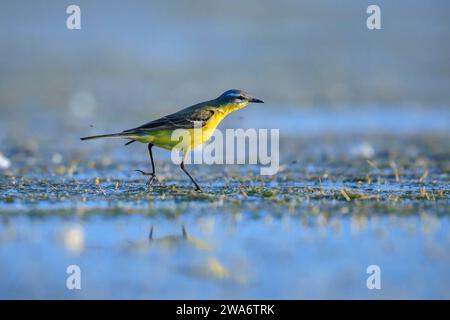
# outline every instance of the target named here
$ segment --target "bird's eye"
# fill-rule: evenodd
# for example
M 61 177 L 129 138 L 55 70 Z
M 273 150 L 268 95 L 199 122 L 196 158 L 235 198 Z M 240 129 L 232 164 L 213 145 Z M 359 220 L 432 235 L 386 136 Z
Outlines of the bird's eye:
M 239 96 L 238 99 L 241 100 L 245 100 L 245 97 L 243 96 Z

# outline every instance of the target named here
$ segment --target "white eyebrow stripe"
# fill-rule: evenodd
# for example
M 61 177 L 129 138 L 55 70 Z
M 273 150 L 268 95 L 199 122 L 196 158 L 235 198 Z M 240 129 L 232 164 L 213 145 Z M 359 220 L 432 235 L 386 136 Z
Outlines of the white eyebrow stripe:
M 229 96 L 238 97 L 242 95 L 238 93 L 235 93 L 231 92 L 233 93 L 229 93 L 225 96 Z

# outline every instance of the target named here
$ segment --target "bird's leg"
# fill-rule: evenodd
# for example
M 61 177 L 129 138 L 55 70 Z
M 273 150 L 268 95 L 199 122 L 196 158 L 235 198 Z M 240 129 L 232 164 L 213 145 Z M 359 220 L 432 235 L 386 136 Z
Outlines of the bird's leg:
M 152 167 L 152 171 L 151 173 L 145 172 L 141 170 L 135 170 L 146 176 L 150 176 L 150 177 L 146 184 L 148 188 L 150 188 L 156 178 L 155 167 L 153 158 L 152 151 L 153 144 L 148 144 L 148 149 Z
M 195 190 L 197 191 L 201 191 L 201 189 L 194 179 L 193 178 L 185 168 L 184 164 L 184 160 L 182 161 L 180 166 L 182 170 L 186 173 L 195 186 Z

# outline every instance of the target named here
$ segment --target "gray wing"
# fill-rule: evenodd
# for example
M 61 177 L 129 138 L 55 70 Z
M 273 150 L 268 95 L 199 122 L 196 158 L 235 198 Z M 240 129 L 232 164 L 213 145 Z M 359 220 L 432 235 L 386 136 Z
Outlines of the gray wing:
M 147 123 L 141 126 L 131 129 L 123 131 L 125 133 L 143 133 L 151 131 L 167 130 L 184 129 L 192 129 L 195 125 L 203 127 L 210 118 L 214 115 L 214 111 L 210 108 L 193 108 L 197 106 L 193 106 L 182 110 L 173 114 L 169 115 Z

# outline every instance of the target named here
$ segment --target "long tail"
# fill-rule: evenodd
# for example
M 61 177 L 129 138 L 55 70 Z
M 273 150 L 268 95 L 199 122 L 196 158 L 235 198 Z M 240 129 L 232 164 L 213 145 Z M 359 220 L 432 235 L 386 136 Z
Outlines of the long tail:
M 106 134 L 90 136 L 80 138 L 80 140 L 88 140 L 102 138 L 108 138 L 106 137 L 115 138 L 126 138 L 130 139 L 129 136 L 129 134 L 125 133 L 115 133 L 113 134 Z

